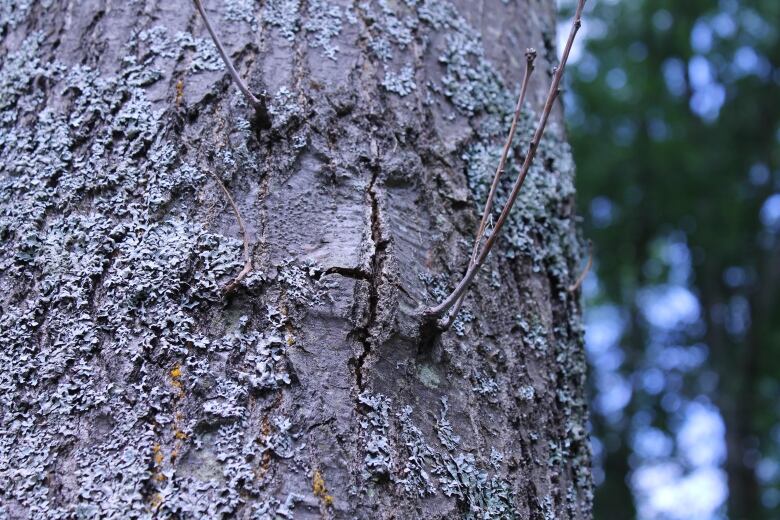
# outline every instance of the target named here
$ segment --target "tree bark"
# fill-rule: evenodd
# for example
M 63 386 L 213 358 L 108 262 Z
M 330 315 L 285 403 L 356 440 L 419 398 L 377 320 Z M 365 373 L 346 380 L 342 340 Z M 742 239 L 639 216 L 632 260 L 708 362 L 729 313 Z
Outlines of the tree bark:
M 420 335 L 418 311 L 451 291 L 468 265 L 472 239 L 517 95 L 526 46 L 542 50 L 506 176 L 504 198 L 525 150 L 554 66 L 554 3 L 535 0 L 385 0 L 358 2 L 327 0 L 205 1 L 206 11 L 252 91 L 268 93 L 271 128 L 262 128 L 230 79 L 190 1 L 50 1 L 1 3 L 0 134 L 0 289 L 0 518 L 589 518 L 591 487 L 579 301 L 565 289 L 578 276 L 581 251 L 573 214 L 573 163 L 557 112 L 504 236 L 476 281 L 452 330 L 438 336 Z M 232 194 L 247 225 L 254 269 L 230 296 L 221 291 L 243 267 L 239 224 L 219 184 Z

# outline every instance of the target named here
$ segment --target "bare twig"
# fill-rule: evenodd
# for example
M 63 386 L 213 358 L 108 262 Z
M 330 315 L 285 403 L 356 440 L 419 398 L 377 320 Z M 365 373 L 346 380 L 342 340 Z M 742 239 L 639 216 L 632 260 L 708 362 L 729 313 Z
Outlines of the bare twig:
M 239 76 L 231 60 L 228 56 L 220 40 L 212 26 L 202 4 L 201 0 L 193 0 L 194 3 L 216 47 L 232 78 L 247 100 L 261 116 L 268 118 L 268 114 L 265 99 L 264 97 L 258 98 L 251 92 L 246 84 Z
M 573 292 L 577 290 L 585 279 L 590 270 L 592 266 L 593 258 L 593 249 L 592 244 L 589 240 L 588 245 L 588 259 L 585 267 L 579 276 L 574 283 L 567 288 L 568 292 Z
M 438 320 L 447 313 L 468 288 L 490 252 L 518 196 L 536 153 L 555 101 L 560 93 L 559 87 L 568 58 L 576 35 L 581 25 L 581 18 L 586 0 L 578 0 L 577 6 L 568 38 L 562 56 L 560 64 L 555 70 L 542 113 L 531 143 L 520 172 L 507 201 L 491 233 L 478 256 L 475 263 L 471 264 L 463 278 L 450 295 L 438 305 L 423 310 L 423 317 L 427 320 Z M 448 323 L 439 321 L 436 323 L 440 328 Z
M 233 280 L 224 287 L 223 292 L 226 295 L 232 292 L 252 269 L 252 263 L 250 251 L 250 246 L 245 224 L 242 216 L 238 207 L 230 193 L 227 189 L 222 181 L 218 178 L 216 174 L 212 172 L 212 175 L 222 190 L 230 204 L 236 217 L 241 232 L 243 244 L 243 255 L 245 263 L 243 268 Z
M 513 142 L 519 118 L 526 94 L 529 81 L 534 68 L 534 62 L 537 54 L 534 48 L 530 48 L 526 50 L 526 65 L 520 93 L 518 98 L 508 136 L 504 146 L 500 160 L 494 176 L 483 213 L 472 253 L 472 264 L 476 262 L 479 249 L 492 209 L 493 202 L 499 183 L 500 178 L 504 171 L 509 152 Z
M 514 112 L 512 123 L 492 182 L 475 240 L 469 267 L 476 264 L 481 243 L 486 229 L 501 176 L 504 172 L 507 159 L 514 139 L 519 118 L 525 98 L 529 81 L 534 69 L 534 64 L 537 54 L 535 49 L 531 48 L 526 50 L 526 65 L 520 91 Z M 441 326 L 446 329 L 457 314 L 465 298 L 465 292 L 459 298 L 451 310 L 442 320 Z

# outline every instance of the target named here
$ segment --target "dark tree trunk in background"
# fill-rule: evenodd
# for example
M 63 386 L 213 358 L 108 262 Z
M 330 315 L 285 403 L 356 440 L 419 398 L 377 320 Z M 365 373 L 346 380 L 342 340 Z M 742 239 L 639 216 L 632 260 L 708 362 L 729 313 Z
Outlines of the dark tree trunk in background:
M 268 91 L 273 128 L 261 129 L 224 68 L 190 1 L 119 0 L 2 2 L 0 53 L 0 241 L 0 518 L 472 518 L 588 518 L 591 506 L 581 324 L 577 299 L 565 289 L 577 277 L 580 251 L 573 218 L 573 165 L 557 112 L 506 233 L 477 280 L 452 331 L 421 341 L 414 310 L 443 296 L 465 271 L 478 215 L 507 127 L 527 45 L 541 51 L 515 154 L 522 155 L 549 80 L 554 59 L 554 3 L 535 0 L 392 0 L 359 2 L 314 0 L 208 1 L 205 6 L 242 74 L 255 92 Z M 225 299 L 220 291 L 242 268 L 240 229 L 216 177 L 234 197 L 248 226 L 255 270 Z

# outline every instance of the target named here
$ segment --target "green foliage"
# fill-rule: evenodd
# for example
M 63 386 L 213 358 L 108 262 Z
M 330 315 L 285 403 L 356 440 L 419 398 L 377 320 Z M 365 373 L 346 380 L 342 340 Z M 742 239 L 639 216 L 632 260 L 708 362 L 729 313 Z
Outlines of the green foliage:
M 603 461 L 606 477 L 596 498 L 596 517 L 625 517 L 634 500 L 625 479 L 638 467 L 630 442 L 637 431 L 637 418 L 672 436 L 683 412 L 668 404 L 671 396 L 716 404 L 725 422 L 728 454 L 724 463 L 729 485 L 728 514 L 734 518 L 776 518 L 780 508 L 780 471 L 769 463 L 780 456 L 778 393 L 780 369 L 780 111 L 780 3 L 775 0 L 632 0 L 593 2 L 585 17 L 585 45 L 570 71 L 566 105 L 570 136 L 578 169 L 577 192 L 587 236 L 595 241 L 598 288 L 591 287 L 590 305 L 616 304 L 627 323 L 619 339 L 624 357 L 619 371 L 632 385 L 632 398 L 619 418 L 594 413 L 594 431 L 606 446 Z M 682 330 L 660 338 L 644 314 L 642 295 L 644 290 L 670 283 L 675 273 L 664 252 L 671 242 L 682 244 L 692 260 L 684 284 L 699 301 L 700 316 Z M 664 366 L 663 348 L 677 345 L 704 348 L 708 359 L 693 371 L 663 368 L 664 388 L 648 390 L 641 382 L 648 369 Z

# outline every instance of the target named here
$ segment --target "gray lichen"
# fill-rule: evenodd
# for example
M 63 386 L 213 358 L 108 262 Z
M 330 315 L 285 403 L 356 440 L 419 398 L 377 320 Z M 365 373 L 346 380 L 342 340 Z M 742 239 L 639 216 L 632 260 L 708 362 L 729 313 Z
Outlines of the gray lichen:
M 305 307 L 322 304 L 328 300 L 328 281 L 324 280 L 318 280 L 318 275 L 321 271 L 320 267 L 314 262 L 308 261 L 301 264 L 294 263 L 290 261 L 282 264 L 278 270 L 278 280 L 285 286 L 288 299 L 294 303 Z
M 255 7 L 256 3 L 252 0 L 226 0 L 224 3 L 224 11 L 223 15 L 224 19 L 233 22 L 243 22 L 248 24 L 253 32 L 258 30 L 257 20 L 255 16 Z
M 527 402 L 532 402 L 535 396 L 535 390 L 533 386 L 529 385 L 523 385 L 517 389 L 515 396 L 522 401 Z
M 326 0 L 311 0 L 308 2 L 307 19 L 303 26 L 306 31 L 312 35 L 312 39 L 310 45 L 316 48 L 321 48 L 326 57 L 335 61 L 338 51 L 338 47 L 334 42 L 335 37 L 341 32 L 343 14 L 342 9 L 338 6 L 330 3 Z
M 388 436 L 390 425 L 389 420 L 390 401 L 380 394 L 375 395 L 364 393 L 359 396 L 359 402 L 368 409 L 365 420 L 361 423 L 366 435 L 364 464 L 369 474 L 374 478 L 388 477 L 392 471 L 391 448 Z
M 383 87 L 390 92 L 393 92 L 403 97 L 413 92 L 416 88 L 416 83 L 414 80 L 414 69 L 410 66 L 404 66 L 397 74 L 389 70 L 385 69 L 385 77 L 382 83 Z
M 476 374 L 473 378 L 475 383 L 474 387 L 474 391 L 479 394 L 485 396 L 494 398 L 498 395 L 499 387 L 495 379 L 482 374 Z
M 393 47 L 403 52 L 412 42 L 414 33 L 419 24 L 419 19 L 411 8 L 415 2 L 406 2 L 406 9 L 398 2 L 393 2 L 386 0 L 378 0 L 377 2 L 363 1 L 358 6 L 363 18 L 369 23 L 370 47 L 376 57 L 382 61 L 390 61 L 394 56 Z
M 465 506 L 465 519 L 506 519 L 517 517 L 512 488 L 509 482 L 497 476 L 490 477 L 487 472 L 478 468 L 473 453 L 457 452 L 461 440 L 454 434 L 447 418 L 448 404 L 446 398 L 442 398 L 442 412 L 436 423 L 436 427 L 440 441 L 448 452 L 435 455 L 437 461 L 432 471 L 438 478 L 441 491 L 447 496 L 454 497 Z M 495 450 L 491 448 L 491 465 L 498 465 Z
M 460 437 L 453 432 L 452 426 L 447 417 L 448 407 L 448 400 L 445 396 L 441 398 L 442 410 L 440 416 L 436 419 L 435 428 L 440 442 L 448 451 L 453 452 L 460 446 Z
M 472 115 L 478 112 L 499 110 L 503 107 L 511 108 L 511 99 L 500 78 L 499 74 L 485 58 L 483 48 L 478 38 L 473 35 L 465 34 L 456 32 L 448 35 L 445 52 L 439 57 L 440 62 L 446 65 L 446 72 L 442 79 L 443 93 L 455 106 L 465 114 Z
M 264 20 L 270 25 L 278 28 L 284 38 L 292 42 L 300 27 L 300 0 L 270 0 L 264 5 L 263 16 Z
M 507 481 L 496 477 L 490 478 L 487 473 L 478 469 L 475 465 L 475 457 L 471 454 L 461 453 L 455 456 L 448 457 L 440 467 L 436 468 L 435 472 L 439 477 L 443 493 L 447 496 L 455 497 L 465 505 L 466 513 L 463 518 L 471 520 L 484 519 L 496 520 L 513 519 L 518 517 L 515 509 L 512 489 Z
M 478 468 L 474 454 L 460 451 L 460 439 L 454 433 L 447 417 L 448 406 L 446 398 L 442 398 L 442 412 L 435 422 L 439 441 L 446 451 L 441 452 L 430 445 L 412 417 L 413 408 L 405 405 L 396 413 L 400 442 L 404 445 L 405 460 L 396 462 L 400 467 L 400 478 L 396 477 L 392 455 L 395 451 L 390 444 L 395 429 L 390 421 L 392 402 L 383 395 L 364 393 L 359 396 L 359 401 L 367 410 L 362 426 L 365 432 L 365 466 L 368 474 L 376 479 L 389 478 L 397 485 L 401 486 L 407 494 L 420 497 L 431 496 L 440 492 L 446 496 L 455 498 L 462 504 L 466 512 L 464 518 L 473 519 L 504 519 L 516 517 L 512 488 L 508 481 L 497 476 L 490 477 L 488 472 Z M 491 449 L 490 461 L 495 472 L 504 458 L 496 449 Z M 433 476 L 437 476 L 438 486 L 434 483 Z
M 189 32 L 180 31 L 171 37 L 167 28 L 163 26 L 157 25 L 140 31 L 126 43 L 125 47 L 129 54 L 123 60 L 136 67 L 128 70 L 135 75 L 148 75 L 147 70 L 152 68 L 161 59 L 170 59 L 179 60 L 190 54 L 189 71 L 196 73 L 204 71 L 225 71 L 224 65 L 213 42 L 210 38 L 195 37 Z M 156 71 L 157 75 L 162 75 L 162 71 Z M 124 74 L 129 74 L 127 69 Z
M 272 117 L 273 123 L 276 127 L 281 128 L 297 122 L 303 117 L 303 107 L 298 104 L 295 95 L 287 87 L 282 86 L 272 98 L 269 105 L 269 113 Z
M 178 32 L 175 38 L 176 43 L 183 49 L 193 50 L 189 67 L 189 70 L 193 72 L 206 71 L 220 71 L 225 70 L 224 64 L 212 39 L 208 38 L 197 38 L 188 33 Z
M 4 31 L 7 27 L 14 28 L 27 19 L 32 9 L 34 2 L 31 0 L 2 0 L 0 3 L 0 30 Z M 42 2 L 45 4 L 48 2 Z
M 0 238 L 2 245 L 0 283 L 4 292 L 0 317 L 0 408 L 4 427 L 0 435 L 0 488 L 4 489 L 0 516 L 20 511 L 37 518 L 146 516 L 153 510 L 170 515 L 213 516 L 237 511 L 247 494 L 261 495 L 252 478 L 251 454 L 266 449 L 283 458 L 292 448 L 289 426 L 282 417 L 274 420 L 274 434 L 245 439 L 244 414 L 251 393 L 273 391 L 290 383 L 281 321 L 258 328 L 243 320 L 236 330 L 220 337 L 222 287 L 241 267 L 241 241 L 209 231 L 196 214 L 175 211 L 174 196 L 204 190 L 204 174 L 166 138 L 168 129 L 161 112 L 153 107 L 142 87 L 159 76 L 140 76 L 139 62 L 130 54 L 116 77 L 108 77 L 89 67 L 40 62 L 38 55 L 43 36 L 34 33 L 3 61 L 0 71 L 0 151 L 6 157 L 0 169 Z M 180 55 L 163 30 L 153 29 L 134 36 L 125 49 L 145 44 L 148 61 Z M 211 478 L 177 477 L 176 459 L 196 457 L 218 469 Z M 199 40 L 178 38 L 183 47 L 196 49 L 195 68 L 211 67 L 212 58 L 198 55 Z M 33 79 L 46 78 L 51 92 L 68 103 L 48 103 Z M 224 370 L 226 351 L 244 357 L 231 371 Z M 78 426 L 81 417 L 95 425 L 88 443 Z M 49 501 L 54 485 L 70 499 L 55 505 Z M 203 424 L 218 429 L 215 437 L 197 433 Z M 213 316 L 213 323 L 203 323 L 203 314 Z M 293 506 L 279 503 L 276 512 Z
M 428 444 L 422 432 L 414 423 L 411 416 L 413 411 L 412 406 L 405 406 L 396 415 L 401 425 L 401 438 L 406 450 L 406 459 L 403 464 L 402 477 L 397 482 L 408 493 L 423 497 L 436 494 L 437 490 L 426 467 L 434 466 L 436 459 L 436 453 Z

